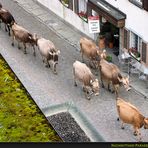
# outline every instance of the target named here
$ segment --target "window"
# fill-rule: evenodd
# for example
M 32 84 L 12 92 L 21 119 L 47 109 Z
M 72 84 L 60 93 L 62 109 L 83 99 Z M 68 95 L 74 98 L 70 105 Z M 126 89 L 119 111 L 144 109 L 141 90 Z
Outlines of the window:
M 141 55 L 140 57 L 140 52 L 142 48 L 142 39 L 136 34 L 132 32 L 131 31 L 131 35 L 130 38 L 131 36 L 130 41 L 130 49 L 129 50 L 132 56 L 133 56 L 138 60 L 140 61 Z
M 78 4 L 79 6 L 78 10 L 78 14 L 80 17 L 81 18 L 85 21 L 87 22 L 87 1 L 89 0 L 79 0 Z
M 69 0 L 60 0 L 63 5 L 67 7 L 69 7 Z
M 73 10 L 73 0 L 60 0 L 61 3 L 68 8 L 71 8 L 69 9 Z
M 124 30 L 124 48 L 127 49 L 129 48 L 129 31 L 125 29 Z
M 148 11 L 148 0 L 143 0 L 143 6 L 144 10 Z
M 142 55 L 141 60 L 145 63 L 146 63 L 146 59 L 147 51 L 147 44 L 143 42 L 142 43 Z

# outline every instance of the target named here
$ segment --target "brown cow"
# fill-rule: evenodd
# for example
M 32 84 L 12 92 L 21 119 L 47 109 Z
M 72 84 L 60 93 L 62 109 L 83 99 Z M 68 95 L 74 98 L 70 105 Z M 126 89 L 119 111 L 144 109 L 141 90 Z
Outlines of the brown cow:
M 85 93 L 85 97 L 88 99 L 90 99 L 90 95 L 87 94 L 91 93 L 91 96 L 94 92 L 96 96 L 99 95 L 99 84 L 98 79 L 95 79 L 94 75 L 92 73 L 89 68 L 88 68 L 86 64 L 82 63 L 79 61 L 75 61 L 73 64 L 73 69 L 74 81 L 74 85 L 77 86 L 76 80 L 79 80 L 82 84 L 83 82 L 83 89 Z
M 12 46 L 14 46 L 14 40 L 17 40 L 18 44 L 18 49 L 19 49 L 21 48 L 19 44 L 21 42 L 23 43 L 24 47 L 24 54 L 27 54 L 26 47 L 27 42 L 29 44 L 33 47 L 34 53 L 34 57 L 35 55 L 35 44 L 37 47 L 37 39 L 36 34 L 33 35 L 27 30 L 21 26 L 17 24 L 14 22 L 13 21 L 12 28 Z
M 14 22 L 15 22 L 15 20 L 11 13 L 7 10 L 1 7 L 3 6 L 0 4 L 0 26 L 1 28 L 1 23 L 2 21 L 5 25 L 5 30 L 6 32 L 7 30 L 10 37 L 10 33 L 11 23 Z
M 106 81 L 107 81 L 108 86 L 108 90 L 111 91 L 110 86 L 111 83 L 113 86 L 113 90 L 114 88 L 113 92 L 115 92 L 116 96 L 118 96 L 119 86 L 121 86 L 122 83 L 124 87 L 128 92 L 131 89 L 129 85 L 129 77 L 124 76 L 124 77 L 122 76 L 120 71 L 118 67 L 114 64 L 113 63 L 109 63 L 109 62 L 102 58 L 101 59 L 99 63 L 100 76 L 102 85 L 103 88 L 104 86 L 103 80 Z
M 148 118 L 145 118 L 139 111 L 135 106 L 130 103 L 125 101 L 121 98 L 117 98 L 116 102 L 117 110 L 119 117 L 120 121 L 121 119 L 122 125 L 121 123 L 121 128 L 124 129 L 123 123 L 132 124 L 134 129 L 134 133 L 135 137 L 137 135 L 139 136 L 138 140 L 141 141 L 142 137 L 141 139 L 141 134 L 139 130 L 141 128 L 144 126 L 144 129 L 148 129 Z
M 89 63 L 90 65 L 91 61 L 96 68 L 98 66 L 96 61 L 98 60 L 100 53 L 102 53 L 102 50 L 99 50 L 99 49 L 95 43 L 91 40 L 88 39 L 84 37 L 83 36 L 80 40 L 80 50 L 82 58 L 83 63 L 84 61 L 83 55 L 89 59 Z M 106 58 L 106 54 L 104 52 L 104 57 L 102 58 Z

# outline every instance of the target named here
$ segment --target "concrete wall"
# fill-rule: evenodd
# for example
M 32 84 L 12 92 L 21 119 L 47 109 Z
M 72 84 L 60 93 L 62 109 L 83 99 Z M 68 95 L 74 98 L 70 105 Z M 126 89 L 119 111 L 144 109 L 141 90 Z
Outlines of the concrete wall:
M 90 34 L 89 32 L 88 23 L 87 23 L 81 19 L 81 18 L 68 8 L 64 6 L 61 2 L 58 1 L 60 0 L 36 0 L 46 7 L 52 11 L 66 21 L 71 24 L 79 30 L 84 33 L 90 37 L 94 39 L 95 35 L 94 37 L 94 34 Z
M 145 41 L 148 42 L 148 28 L 147 30 L 148 24 L 148 12 L 142 9 L 141 9 L 128 1 L 129 0 L 105 0 L 114 6 L 118 8 L 127 15 L 127 17 L 125 25 L 126 28 L 134 32 L 135 33 Z

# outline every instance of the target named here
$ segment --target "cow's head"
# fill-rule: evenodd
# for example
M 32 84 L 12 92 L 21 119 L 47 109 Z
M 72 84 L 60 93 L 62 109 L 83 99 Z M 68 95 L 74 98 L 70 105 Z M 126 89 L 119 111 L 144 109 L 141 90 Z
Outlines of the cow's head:
M 125 76 L 123 77 L 120 75 L 118 75 L 118 79 L 120 83 L 121 82 L 126 90 L 127 91 L 131 90 L 131 88 L 129 84 L 129 76 Z
M 91 80 L 90 81 L 90 85 L 91 83 L 92 90 L 95 94 L 96 96 L 99 95 L 99 83 L 98 79 L 93 80 L 95 81 Z
M 107 54 L 106 50 L 101 51 L 103 50 L 97 50 L 97 55 L 99 56 L 100 60 L 102 59 L 106 59 L 107 55 Z
M 53 69 L 55 74 L 57 74 L 56 70 L 56 66 L 58 63 L 58 57 L 60 53 L 60 50 L 56 50 L 56 52 L 50 51 L 49 54 L 50 57 L 49 57 L 53 64 Z
M 148 129 L 148 118 L 144 118 L 144 129 Z

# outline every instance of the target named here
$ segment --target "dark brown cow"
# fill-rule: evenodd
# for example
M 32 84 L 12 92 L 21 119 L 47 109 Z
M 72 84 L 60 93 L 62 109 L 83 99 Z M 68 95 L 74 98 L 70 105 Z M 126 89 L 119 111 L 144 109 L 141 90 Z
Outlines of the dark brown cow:
M 15 20 L 11 13 L 7 10 L 1 7 L 3 6 L 1 4 L 0 9 L 0 26 L 1 28 L 1 23 L 2 21 L 5 25 L 5 31 L 8 31 L 9 37 L 10 35 L 10 30 L 12 21 L 13 22 L 15 22 Z

